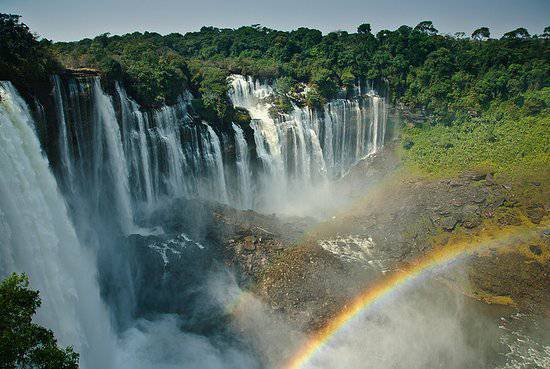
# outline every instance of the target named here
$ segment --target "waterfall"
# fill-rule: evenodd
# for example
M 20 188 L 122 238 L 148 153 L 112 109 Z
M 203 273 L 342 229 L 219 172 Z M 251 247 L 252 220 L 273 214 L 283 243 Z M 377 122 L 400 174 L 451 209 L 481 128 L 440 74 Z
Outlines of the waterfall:
M 67 129 L 67 125 L 61 92 L 61 85 L 59 76 L 53 76 L 54 88 L 54 101 L 56 109 L 57 118 L 59 123 L 59 143 L 60 159 L 63 171 L 66 175 L 68 181 L 67 185 L 70 192 L 74 192 L 74 175 L 69 152 L 70 146 Z
M 133 214 L 129 184 L 128 172 L 125 153 L 123 149 L 120 130 L 116 118 L 112 100 L 101 88 L 99 79 L 95 78 L 93 82 L 93 89 L 95 112 L 96 126 L 103 131 L 104 137 L 104 141 L 98 140 L 99 145 L 105 145 L 106 151 L 106 161 L 102 160 L 96 160 L 96 172 L 100 171 L 99 167 L 107 164 L 114 187 L 114 198 L 118 212 L 118 218 L 124 232 L 129 233 L 133 227 Z M 95 152 L 103 152 L 101 148 Z M 101 192 L 106 188 L 100 188 Z
M 236 163 L 238 175 L 239 187 L 240 207 L 243 209 L 250 209 L 253 205 L 252 173 L 250 167 L 250 161 L 248 145 L 243 132 L 242 128 L 235 124 L 231 124 L 235 134 L 236 154 Z
M 319 109 L 294 106 L 289 113 L 270 114 L 274 107 L 271 102 L 274 91 L 270 84 L 239 75 L 232 75 L 230 79 L 231 87 L 229 96 L 234 106 L 248 110 L 252 119 L 251 126 L 253 130 L 257 156 L 261 164 L 262 168 L 255 179 L 260 186 L 255 196 L 264 200 L 264 205 L 274 204 L 299 200 L 305 192 L 309 192 L 314 188 L 325 187 L 330 179 L 341 177 L 360 160 L 379 151 L 383 146 L 385 140 L 387 119 L 386 101 L 371 90 L 363 92 L 363 87 L 359 85 L 356 89 L 356 96 L 349 99 L 341 98 L 330 101 Z
M 57 172 L 73 210 L 80 208 L 81 214 L 94 214 L 100 222 L 108 219 L 127 233 L 135 229 L 136 219 L 151 212 L 160 200 L 188 196 L 218 201 L 240 208 L 251 208 L 268 212 L 279 211 L 284 204 L 305 200 L 304 195 L 329 185 L 330 180 L 341 177 L 360 160 L 379 151 L 384 144 L 386 117 L 386 101 L 370 90 L 356 89 L 359 95 L 349 99 L 336 99 L 317 109 L 295 106 L 286 114 L 271 114 L 273 86 L 249 77 L 231 76 L 229 97 L 234 105 L 248 110 L 252 119 L 246 131 L 235 125 L 224 127 L 206 122 L 195 122 L 190 113 L 192 96 L 184 90 L 175 105 L 149 110 L 143 109 L 127 95 L 122 85 L 115 83 L 115 94 L 111 97 L 102 88 L 98 78 L 63 79 L 54 76 L 54 97 L 57 115 Z
M 342 176 L 358 161 L 379 151 L 385 143 L 387 115 L 385 100 L 369 90 L 351 99 L 336 99 L 315 110 L 294 105 L 290 113 L 271 115 L 270 97 L 275 93 L 270 84 L 240 76 L 232 76 L 229 96 L 234 105 L 248 110 L 252 118 L 249 127 L 233 124 L 229 127 L 199 121 L 192 116 L 190 94 L 184 91 L 175 105 L 152 109 L 143 109 L 127 95 L 122 85 L 116 83 L 113 96 L 103 90 L 99 78 L 72 78 L 54 76 L 53 83 L 54 114 L 46 114 L 36 102 L 38 125 L 33 120 L 26 105 L 9 83 L 2 83 L 0 89 L 0 167 L 5 175 L 0 178 L 0 272 L 4 275 L 12 271 L 28 272 L 33 287 L 41 290 L 44 303 L 37 316 L 38 321 L 53 329 L 63 344 L 74 344 L 86 368 L 109 367 L 112 340 L 108 318 L 100 298 L 96 282 L 95 251 L 104 262 L 98 264 L 104 278 L 130 279 L 124 271 L 116 272 L 119 236 L 141 231 L 139 222 L 149 216 L 163 201 L 185 196 L 218 201 L 242 209 L 252 208 L 265 212 L 302 210 L 305 204 L 325 205 L 332 195 L 327 190 L 332 179 Z M 48 137 L 44 144 L 53 164 L 52 173 L 46 158 L 42 156 L 38 136 Z M 126 297 L 112 304 L 131 304 L 133 290 L 129 285 Z M 57 118 L 51 127 L 46 117 L 53 115 Z
M 149 145 L 147 141 L 147 133 L 145 130 L 145 118 L 143 114 L 139 109 L 139 105 L 132 100 L 128 98 L 125 90 L 121 87 L 119 83 L 116 83 L 116 89 L 121 107 L 121 120 L 122 131 L 124 135 L 123 144 L 124 151 L 127 157 L 127 165 L 131 181 L 138 189 L 136 196 L 143 195 L 145 203 L 151 207 L 154 198 L 150 158 Z
M 216 133 L 211 126 L 205 124 L 207 130 L 202 136 L 204 150 L 206 169 L 207 167 L 207 172 L 210 178 L 215 179 L 212 183 L 212 190 L 218 200 L 224 203 L 228 203 L 228 197 L 225 176 L 221 145 L 220 141 Z
M 94 265 L 95 258 L 81 246 L 68 216 L 66 207 L 46 158 L 42 154 L 39 142 L 33 129 L 34 124 L 27 106 L 9 82 L 0 82 L 0 189 L 0 273 L 3 277 L 12 272 L 23 272 L 28 273 L 32 288 L 39 290 L 43 303 L 36 316 L 38 322 L 53 330 L 62 345 L 74 345 L 76 351 L 81 353 L 81 367 L 90 369 L 110 367 L 114 339 L 111 335 L 108 315 L 100 299 L 99 290 L 95 279 L 97 272 Z

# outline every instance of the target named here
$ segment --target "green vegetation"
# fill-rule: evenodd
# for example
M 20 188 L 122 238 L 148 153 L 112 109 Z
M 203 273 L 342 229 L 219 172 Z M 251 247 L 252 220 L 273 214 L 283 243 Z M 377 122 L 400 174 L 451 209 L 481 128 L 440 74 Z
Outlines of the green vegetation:
M 477 167 L 489 168 L 499 174 L 522 176 L 535 174 L 539 180 L 548 180 L 550 175 L 550 95 L 550 88 L 526 92 L 515 99 L 503 101 L 495 100 L 481 116 L 473 118 L 460 117 L 450 125 L 429 125 L 405 127 L 403 133 L 403 146 L 406 152 L 405 157 L 408 163 L 434 174 L 439 175 L 453 174 L 457 171 L 470 170 Z
M 135 33 L 119 36 L 104 35 L 76 42 L 52 44 L 51 49 L 63 65 L 71 67 L 95 67 L 110 75 L 121 74 L 140 102 L 150 104 L 173 101 L 180 91 L 177 87 L 187 85 L 203 100 L 201 105 L 222 119 L 231 116 L 226 94 L 227 87 L 225 79 L 230 73 L 240 73 L 266 79 L 285 78 L 285 85 L 308 84 L 310 88 L 304 102 L 311 106 L 320 104 L 333 97 L 343 88 L 350 88 L 359 80 L 386 80 L 393 99 L 411 109 L 422 109 L 435 120 L 448 123 L 460 115 L 477 116 L 487 109 L 493 100 L 513 98 L 530 89 L 538 89 L 550 84 L 550 44 L 547 33 L 531 37 L 523 27 L 507 33 L 500 40 L 490 39 L 489 28 L 482 27 L 474 31 L 471 39 L 458 36 L 439 35 L 431 21 L 423 21 L 415 27 L 403 26 L 394 31 L 384 30 L 373 35 L 369 24 L 359 25 L 357 33 L 333 32 L 323 36 L 319 30 L 302 28 L 289 32 L 279 31 L 255 25 L 233 29 L 204 27 L 198 32 L 162 36 L 155 33 Z M 282 110 L 288 109 L 288 99 L 282 98 L 278 103 Z
M 50 54 L 49 49 L 50 41 L 44 40 L 39 42 L 26 25 L 20 22 L 20 17 L 16 15 L 9 15 L 0 13 L 0 80 L 12 80 L 20 90 L 29 94 L 38 95 L 40 90 L 49 84 L 50 74 L 59 69 L 58 64 Z
M 288 32 L 275 30 L 255 25 L 231 29 L 204 27 L 199 31 L 183 35 L 174 33 L 165 36 L 150 32 L 111 36 L 107 34 L 75 42 L 41 43 L 44 48 L 51 51 L 63 66 L 71 68 L 89 67 L 99 69 L 107 79 L 123 79 L 132 96 L 147 107 L 173 103 L 184 87 L 189 87 L 202 101 L 196 105 L 204 110 L 207 116 L 215 116 L 223 121 L 233 118 L 234 114 L 227 98 L 227 76 L 233 72 L 265 79 L 285 78 L 286 85 L 308 84 L 310 89 L 303 102 L 311 106 L 320 104 L 333 97 L 343 88 L 350 88 L 359 80 L 386 80 L 393 99 L 411 109 L 421 109 L 435 120 L 448 123 L 461 115 L 478 116 L 496 99 L 504 100 L 516 97 L 528 90 L 550 86 L 550 45 L 548 29 L 541 35 L 532 36 L 522 27 L 507 33 L 499 40 L 489 39 L 490 31 L 486 26 L 473 31 L 472 38 L 465 38 L 462 33 L 455 36 L 441 35 L 430 21 L 423 21 L 415 27 L 403 26 L 394 31 L 383 30 L 373 35 L 369 24 L 359 25 L 357 34 L 340 31 L 324 35 L 318 30 L 303 28 Z M 18 29 L 34 44 L 39 44 L 22 23 L 15 18 L 3 26 Z M 31 60 L 25 53 L 20 59 L 6 60 L 9 65 L 24 65 Z M 282 98 L 278 102 L 282 110 L 288 109 L 288 99 Z M 31 73 L 14 73 L 18 76 Z
M 30 289 L 27 277 L 22 275 L 13 274 L 0 283 L 0 368 L 5 369 L 28 368 L 53 369 L 77 369 L 79 356 L 70 347 L 63 349 L 58 347 L 52 331 L 42 327 L 32 322 L 32 318 L 41 304 L 39 292 Z

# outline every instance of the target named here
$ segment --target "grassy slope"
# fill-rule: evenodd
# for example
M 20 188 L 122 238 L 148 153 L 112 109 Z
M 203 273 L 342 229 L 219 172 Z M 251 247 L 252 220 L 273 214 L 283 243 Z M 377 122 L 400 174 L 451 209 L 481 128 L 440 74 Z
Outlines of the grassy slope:
M 480 168 L 488 168 L 495 171 L 495 176 L 512 180 L 520 178 L 539 181 L 548 184 L 550 173 L 550 87 L 524 94 L 522 103 L 518 104 L 510 101 L 493 103 L 490 109 L 480 117 L 456 123 L 450 126 L 436 125 L 438 126 L 406 127 L 403 133 L 403 139 L 411 148 L 402 150 L 406 165 L 434 176 L 451 176 L 458 172 Z

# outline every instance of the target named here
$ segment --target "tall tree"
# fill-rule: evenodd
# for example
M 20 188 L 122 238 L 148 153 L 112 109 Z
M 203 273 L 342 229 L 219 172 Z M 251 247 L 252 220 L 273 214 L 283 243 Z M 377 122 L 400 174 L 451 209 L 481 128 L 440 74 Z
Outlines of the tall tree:
M 530 35 L 526 28 L 521 27 L 512 31 L 505 33 L 502 38 L 505 39 L 525 39 L 530 38 Z
M 490 32 L 489 28 L 485 27 L 482 27 L 477 29 L 471 34 L 472 38 L 477 40 L 486 39 L 490 37 Z
M 371 25 L 367 23 L 365 23 L 358 26 L 357 31 L 360 34 L 370 34 L 371 32 Z
M 433 22 L 431 21 L 422 21 L 413 29 L 430 35 L 434 35 L 438 33 L 438 30 L 433 26 Z

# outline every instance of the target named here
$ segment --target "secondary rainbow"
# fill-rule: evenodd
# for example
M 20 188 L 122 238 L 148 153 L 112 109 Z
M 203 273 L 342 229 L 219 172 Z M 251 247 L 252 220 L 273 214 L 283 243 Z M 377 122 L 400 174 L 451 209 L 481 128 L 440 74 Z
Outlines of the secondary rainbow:
M 405 283 L 413 280 L 425 273 L 439 267 L 443 267 L 456 260 L 471 255 L 475 252 L 488 247 L 494 247 L 523 239 L 532 237 L 535 231 L 530 229 L 521 228 L 494 236 L 486 236 L 475 241 L 469 240 L 461 242 L 441 248 L 435 249 L 399 270 L 387 276 L 370 286 L 353 300 L 332 320 L 309 339 L 290 359 L 282 368 L 289 369 L 300 369 L 311 360 L 320 349 L 351 320 L 360 313 L 366 310 L 379 300 Z

